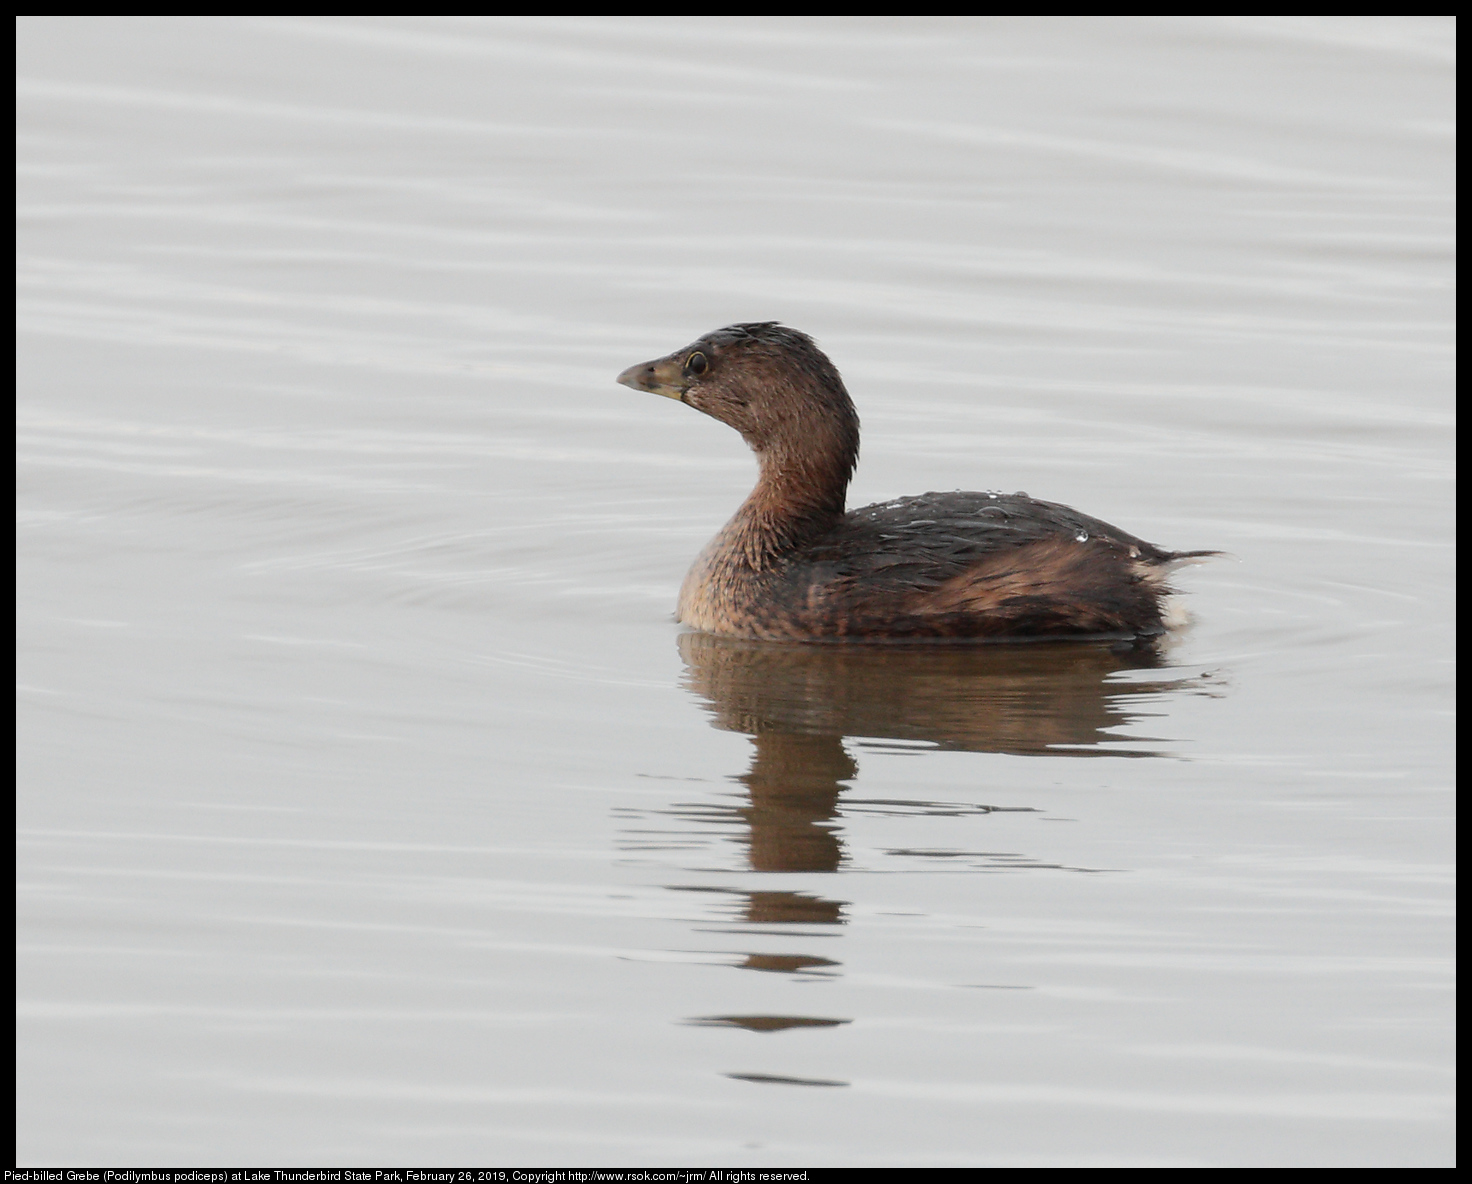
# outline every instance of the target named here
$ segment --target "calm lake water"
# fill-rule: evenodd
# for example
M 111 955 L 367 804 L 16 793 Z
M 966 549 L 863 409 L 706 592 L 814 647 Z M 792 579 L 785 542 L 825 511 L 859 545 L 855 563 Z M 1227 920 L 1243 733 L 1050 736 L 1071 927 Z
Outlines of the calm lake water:
M 1451 1165 L 1454 27 L 1449 17 L 908 20 L 23 18 L 19 26 L 20 403 L 19 1163 L 117 1165 Z M 812 333 L 844 372 L 866 430 L 851 506 L 937 488 L 1020 490 L 1075 506 L 1167 547 L 1232 553 L 1182 576 L 1194 619 L 1154 662 L 1090 646 L 921 651 L 759 645 L 680 632 L 671 611 L 684 568 L 747 492 L 755 467 L 736 433 L 679 405 L 614 385 L 617 372 L 732 321 L 778 319 Z

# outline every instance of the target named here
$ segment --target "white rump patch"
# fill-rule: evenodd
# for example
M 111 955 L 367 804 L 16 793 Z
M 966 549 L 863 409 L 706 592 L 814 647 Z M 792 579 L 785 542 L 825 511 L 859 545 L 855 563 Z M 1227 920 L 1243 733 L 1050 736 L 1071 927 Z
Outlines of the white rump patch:
M 1177 595 L 1171 595 L 1163 598 L 1160 605 L 1162 625 L 1168 630 L 1183 628 L 1191 622 L 1191 616 L 1182 597 Z

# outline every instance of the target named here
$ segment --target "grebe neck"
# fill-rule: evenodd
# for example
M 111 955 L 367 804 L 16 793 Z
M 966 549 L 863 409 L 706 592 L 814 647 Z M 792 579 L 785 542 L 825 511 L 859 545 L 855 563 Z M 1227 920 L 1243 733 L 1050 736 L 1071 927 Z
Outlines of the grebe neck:
M 779 442 L 758 450 L 759 477 L 753 489 L 721 534 L 725 547 L 746 565 L 760 570 L 774 565 L 784 556 L 829 532 L 844 516 L 847 490 L 857 452 L 841 446 L 815 450 L 811 439 L 801 447 L 787 447 Z

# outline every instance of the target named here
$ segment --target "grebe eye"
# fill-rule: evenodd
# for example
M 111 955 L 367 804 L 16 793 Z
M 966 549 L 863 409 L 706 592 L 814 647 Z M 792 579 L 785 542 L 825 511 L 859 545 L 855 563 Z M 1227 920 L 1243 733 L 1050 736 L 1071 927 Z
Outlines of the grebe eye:
M 699 352 L 693 352 L 687 360 L 686 369 L 691 373 L 697 376 L 704 374 L 709 367 L 706 356 Z

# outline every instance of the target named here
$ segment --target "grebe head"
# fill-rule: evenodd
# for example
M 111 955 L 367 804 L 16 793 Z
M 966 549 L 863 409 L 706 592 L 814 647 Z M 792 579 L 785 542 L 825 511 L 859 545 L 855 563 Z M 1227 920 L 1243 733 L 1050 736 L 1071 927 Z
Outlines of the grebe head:
M 752 449 L 760 454 L 787 450 L 784 445 L 812 444 L 824 437 L 857 456 L 858 418 L 837 369 L 808 335 L 774 322 L 736 324 L 719 329 L 664 357 L 630 367 L 618 376 L 620 384 L 679 400 L 739 431 Z

